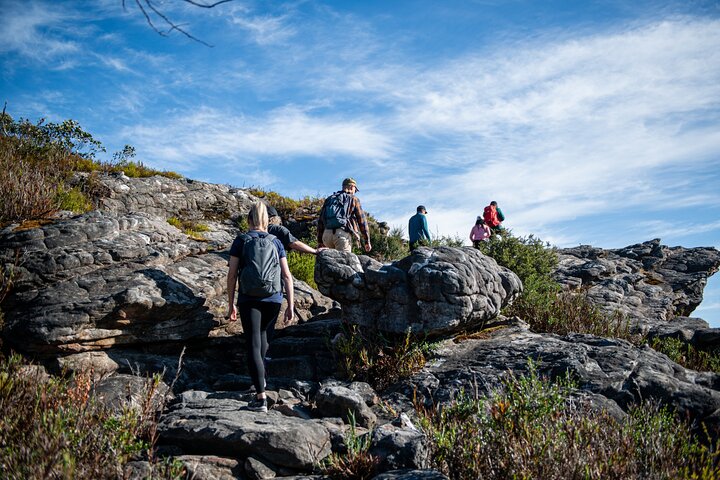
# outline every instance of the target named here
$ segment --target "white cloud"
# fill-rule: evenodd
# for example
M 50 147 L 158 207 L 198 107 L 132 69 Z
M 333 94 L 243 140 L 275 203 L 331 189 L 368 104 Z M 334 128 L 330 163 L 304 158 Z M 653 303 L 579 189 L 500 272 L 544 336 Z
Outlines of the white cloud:
M 0 53 L 16 53 L 31 59 L 44 62 L 77 52 L 79 48 L 78 44 L 71 40 L 67 40 L 57 33 L 57 29 L 61 28 L 66 22 L 70 22 L 74 18 L 56 5 L 11 0 L 3 2 L 0 18 Z
M 720 133 L 717 129 L 720 107 L 720 21 L 682 18 L 625 30 L 580 37 L 556 43 L 505 47 L 490 56 L 466 56 L 424 71 L 410 68 L 373 69 L 364 66 L 354 82 L 341 83 L 394 106 L 394 117 L 385 118 L 394 136 L 407 150 L 422 142 L 418 157 L 407 163 L 414 173 L 405 180 L 404 206 L 411 207 L 420 197 L 439 211 L 453 210 L 442 223 L 449 233 L 466 229 L 485 204 L 495 198 L 512 213 L 510 222 L 518 232 L 552 231 L 552 226 L 588 217 L 611 213 L 620 206 L 636 209 L 678 208 L 682 203 L 719 205 L 720 193 L 715 189 L 698 190 L 704 179 L 695 172 L 720 165 Z M 672 173 L 685 168 L 684 186 Z M 464 207 L 454 207 L 462 198 Z
M 392 141 L 377 130 L 373 124 L 361 119 L 347 120 L 339 118 L 315 116 L 295 108 L 287 108 L 273 111 L 263 118 L 246 117 L 206 108 L 191 114 L 179 115 L 160 125 L 143 125 L 123 130 L 123 135 L 130 139 L 138 146 L 138 150 L 154 160 L 169 164 L 179 164 L 186 168 L 197 167 L 209 158 L 218 158 L 256 166 L 258 157 L 273 157 L 280 160 L 293 156 L 346 156 L 382 159 L 387 156 L 392 147 Z

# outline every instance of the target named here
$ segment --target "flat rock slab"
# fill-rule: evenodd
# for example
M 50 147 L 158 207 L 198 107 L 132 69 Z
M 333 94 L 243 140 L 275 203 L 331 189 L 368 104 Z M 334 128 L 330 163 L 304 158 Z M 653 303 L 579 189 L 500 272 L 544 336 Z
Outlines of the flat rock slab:
M 285 416 L 272 410 L 266 413 L 247 411 L 247 404 L 239 394 L 195 392 L 193 396 L 185 395 L 185 401 L 176 405 L 160 419 L 159 430 L 160 443 L 180 446 L 188 454 L 210 454 L 245 458 L 250 456 L 263 458 L 275 465 L 307 471 L 331 453 L 330 433 L 318 421 Z

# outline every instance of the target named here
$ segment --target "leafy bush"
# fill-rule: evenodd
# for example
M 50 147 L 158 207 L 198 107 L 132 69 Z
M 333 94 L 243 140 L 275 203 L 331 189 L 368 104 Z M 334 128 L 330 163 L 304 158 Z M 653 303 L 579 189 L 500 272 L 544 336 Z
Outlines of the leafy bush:
M 333 351 L 337 356 L 342 375 L 350 380 L 356 380 L 365 381 L 380 391 L 402 378 L 409 377 L 424 367 L 427 355 L 431 352 L 433 346 L 425 341 L 415 337 L 408 331 L 404 336 L 396 337 L 384 336 L 380 333 L 369 329 L 364 331 L 356 325 L 347 325 L 343 334 L 333 340 Z
M 708 351 L 699 349 L 692 345 L 681 340 L 669 337 L 665 338 L 655 337 L 649 343 L 652 348 L 666 355 L 675 362 L 687 368 L 699 371 L 710 371 L 720 373 L 720 353 L 716 350 Z
M 501 388 L 484 397 L 472 398 L 463 394 L 451 404 L 434 410 L 418 407 L 423 427 L 431 439 L 434 447 L 433 460 L 436 467 L 452 479 L 564 478 L 603 479 L 690 478 L 716 478 L 720 473 L 716 452 L 700 443 L 693 437 L 687 424 L 681 422 L 667 410 L 648 405 L 632 408 L 625 422 L 619 423 L 607 413 L 594 411 L 570 399 L 574 387 L 567 377 L 554 382 L 541 378 L 531 363 L 528 375 L 519 377 L 509 373 Z
M 409 253 L 407 242 L 403 238 L 403 230 L 398 227 L 392 228 L 386 236 L 376 224 L 370 224 L 370 236 L 372 248 L 370 255 L 378 260 L 382 262 L 388 262 L 398 260 L 408 255 Z M 367 254 L 366 252 L 358 250 L 357 253 L 363 254 Z
M 141 409 L 125 409 L 117 413 L 111 412 L 94 401 L 90 395 L 92 385 L 90 372 L 80 373 L 69 379 L 42 376 L 24 363 L 18 355 L 0 360 L 0 461 L 4 478 L 47 478 L 80 479 L 115 478 L 119 476 L 118 470 L 129 460 L 141 455 L 149 455 L 153 462 L 152 451 L 155 440 L 156 414 L 153 398 L 159 382 L 159 377 L 148 381 Z M 183 473 L 173 469 L 161 468 L 164 473 L 175 473 L 178 477 Z
M 86 194 L 78 187 L 74 187 L 70 189 L 67 189 L 61 185 L 57 192 L 57 204 L 59 209 L 71 211 L 75 213 L 84 213 L 92 210 L 93 204 Z
M 545 243 L 532 235 L 525 237 L 515 237 L 509 231 L 503 236 L 493 236 L 489 242 L 480 242 L 479 250 L 484 254 L 494 258 L 501 265 L 515 272 L 524 284 L 531 278 L 538 278 L 549 279 L 555 270 L 558 262 L 556 251 L 549 243 Z

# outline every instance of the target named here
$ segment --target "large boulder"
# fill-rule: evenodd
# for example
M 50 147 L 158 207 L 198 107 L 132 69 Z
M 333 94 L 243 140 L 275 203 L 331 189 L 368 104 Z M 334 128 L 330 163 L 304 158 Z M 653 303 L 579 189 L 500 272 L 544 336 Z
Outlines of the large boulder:
M 589 246 L 582 246 L 558 250 L 559 264 L 555 277 L 568 288 L 584 288 L 591 301 L 610 314 L 618 312 L 630 321 L 635 330 L 644 333 L 654 327 L 672 321 L 677 316 L 688 316 L 702 301 L 704 288 L 709 277 L 720 268 L 720 252 L 714 248 L 701 247 L 697 248 L 669 247 L 660 244 L 660 239 L 633 245 L 620 249 L 606 250 Z
M 421 247 L 404 259 L 389 265 L 382 264 L 368 257 L 332 250 L 325 250 L 319 253 L 315 268 L 315 279 L 321 293 L 341 302 L 343 319 L 355 324 L 373 327 L 382 331 L 401 333 L 410 330 L 417 333 L 437 334 L 459 330 L 486 322 L 496 317 L 500 311 L 522 292 L 522 284 L 515 274 L 473 248 L 455 248 L 447 247 L 431 248 Z

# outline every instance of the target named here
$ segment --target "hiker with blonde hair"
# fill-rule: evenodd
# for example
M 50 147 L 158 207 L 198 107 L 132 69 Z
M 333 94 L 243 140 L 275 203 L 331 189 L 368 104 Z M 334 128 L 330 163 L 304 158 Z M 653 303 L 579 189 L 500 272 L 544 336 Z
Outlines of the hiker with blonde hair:
M 294 315 L 294 294 L 293 279 L 288 266 L 285 250 L 280 240 L 267 232 L 268 224 L 268 213 L 265 204 L 256 201 L 248 213 L 249 232 L 238 236 L 231 246 L 227 284 L 229 310 L 227 318 L 233 323 L 239 314 L 247 344 L 247 367 L 255 387 L 256 398 L 248 404 L 248 410 L 267 412 L 267 400 L 265 392 L 266 376 L 264 360 L 268 347 L 267 329 L 276 322 L 281 307 L 283 296 L 281 280 L 284 284 L 288 305 L 285 311 L 285 323 L 291 322 Z M 234 301 L 238 289 L 237 302 Z

